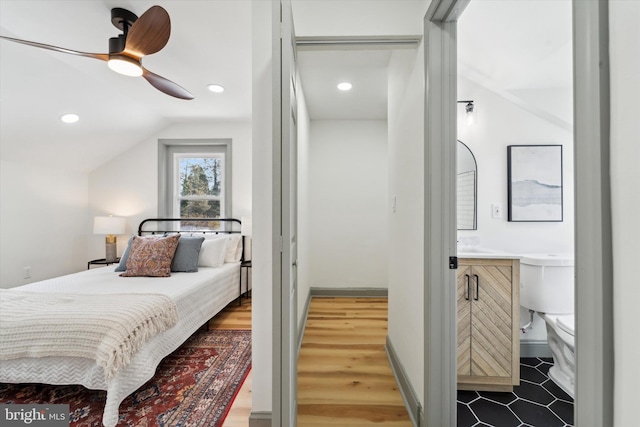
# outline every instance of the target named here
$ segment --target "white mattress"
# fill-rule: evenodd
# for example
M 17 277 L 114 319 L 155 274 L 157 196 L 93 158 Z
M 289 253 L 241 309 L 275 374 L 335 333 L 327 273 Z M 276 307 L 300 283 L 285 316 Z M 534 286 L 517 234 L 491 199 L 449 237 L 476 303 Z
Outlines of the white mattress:
M 107 399 L 102 422 L 106 427 L 116 426 L 119 406 L 124 399 L 154 375 L 157 366 L 162 359 L 176 349 L 203 324 L 239 296 L 240 263 L 228 263 L 219 268 L 200 267 L 198 273 L 173 273 L 167 278 L 122 277 L 110 267 L 94 269 L 30 284 L 17 288 L 24 291 L 33 291 L 87 293 L 158 293 L 168 295 L 177 305 L 179 320 L 174 327 L 157 335 L 146 343 L 134 357 L 129 365 L 107 383 L 102 369 L 92 359 L 55 357 L 37 358 L 27 358 L 4 361 L 0 365 L 0 382 L 14 383 L 81 384 L 90 389 L 107 390 Z

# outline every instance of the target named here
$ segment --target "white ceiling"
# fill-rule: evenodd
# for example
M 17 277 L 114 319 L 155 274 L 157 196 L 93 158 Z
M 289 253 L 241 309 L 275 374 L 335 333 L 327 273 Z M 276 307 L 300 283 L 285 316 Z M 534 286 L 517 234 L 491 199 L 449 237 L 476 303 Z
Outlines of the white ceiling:
M 298 51 L 297 64 L 301 77 L 304 94 L 306 98 L 310 117 L 315 120 L 330 119 L 376 119 L 383 120 L 387 118 L 387 69 L 391 53 L 391 50 L 346 50 L 338 51 L 318 50 L 316 51 Z M 341 91 L 337 89 L 337 84 L 343 82 L 350 82 L 354 86 L 348 91 Z
M 156 90 L 141 78 L 130 78 L 112 73 L 102 61 L 53 52 L 0 40 L 0 159 L 33 162 L 71 169 L 88 171 L 174 123 L 188 121 L 251 121 L 251 0 L 1 0 L 0 5 L 0 34 L 95 53 L 107 53 L 108 40 L 119 32 L 110 22 L 110 8 L 123 7 L 139 15 L 155 4 L 163 6 L 169 13 L 172 23 L 171 37 L 165 49 L 142 60 L 145 67 L 181 85 L 196 96 L 190 101 L 175 99 Z M 469 79 L 526 106 L 549 111 L 557 117 L 564 115 L 528 96 L 535 90 L 570 90 L 571 61 L 570 0 L 473 0 L 463 15 L 459 31 L 459 72 Z M 386 73 L 390 52 L 385 50 L 349 51 L 300 51 L 299 62 L 305 94 L 312 119 L 346 118 L 365 119 L 386 119 L 387 80 Z M 425 0 L 352 0 L 343 3 L 336 0 L 304 0 L 293 3 L 297 34 L 302 36 L 335 35 L 380 35 L 417 34 L 420 26 L 402 24 L 423 12 Z M 65 112 L 77 112 L 82 118 L 73 126 L 62 124 L 57 118 Z M 340 80 L 351 80 L 354 86 L 351 92 L 339 92 L 335 87 Z M 227 90 L 222 94 L 214 94 L 205 89 L 208 83 L 221 83 Z M 336 8 L 343 4 L 351 7 L 339 16 L 335 15 Z M 350 21 L 356 29 L 349 34 Z
M 108 53 L 108 39 L 120 33 L 110 22 L 111 7 L 122 7 L 140 15 L 155 3 L 164 6 L 171 18 L 172 32 L 167 46 L 156 54 L 143 58 L 143 65 L 151 71 L 177 83 L 194 94 L 196 99 L 188 101 L 173 98 L 156 90 L 142 78 L 131 78 L 112 73 L 102 61 L 44 50 L 0 40 L 0 157 L 4 160 L 32 161 L 37 163 L 88 171 L 173 123 L 188 120 L 250 121 L 251 112 L 251 1 L 237 0 L 226 1 L 172 0 L 11 1 L 1 0 L 0 5 L 0 34 L 77 50 L 96 53 Z M 58 120 L 59 116 L 68 112 L 80 114 L 80 121 L 73 125 L 65 125 Z M 211 93 L 205 87 L 210 83 L 221 83 L 227 90 L 222 94 Z
M 529 112 L 568 130 L 572 129 L 572 21 L 570 0 L 472 0 L 460 18 L 458 26 L 458 75 L 501 96 Z M 459 90 L 459 99 L 468 99 L 463 90 Z

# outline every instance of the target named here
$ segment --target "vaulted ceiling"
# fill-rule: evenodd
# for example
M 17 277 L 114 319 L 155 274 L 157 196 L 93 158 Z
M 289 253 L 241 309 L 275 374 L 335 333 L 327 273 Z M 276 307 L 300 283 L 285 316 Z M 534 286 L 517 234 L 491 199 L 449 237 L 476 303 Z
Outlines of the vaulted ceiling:
M 39 164 L 88 171 L 174 123 L 186 122 L 251 121 L 251 0 L 1 0 L 0 5 L 0 34 L 87 52 L 107 53 L 108 39 L 120 33 L 110 21 L 110 8 L 121 7 L 140 15 L 154 4 L 164 6 L 171 18 L 172 31 L 168 44 L 159 52 L 142 59 L 146 68 L 179 84 L 195 95 L 195 100 L 187 101 L 166 96 L 141 79 L 114 74 L 102 61 L 44 50 L 0 40 L 0 160 L 35 162 Z M 473 0 L 463 15 L 459 31 L 459 70 L 467 78 L 523 105 L 541 110 L 560 120 L 567 120 L 566 111 L 552 111 L 554 107 L 541 105 L 534 92 L 570 90 L 570 4 L 568 0 L 549 1 L 527 0 Z M 390 51 L 301 52 L 299 57 L 303 83 L 312 118 L 384 118 L 386 109 L 386 70 Z M 425 10 L 426 0 L 295 0 L 294 5 L 297 35 L 347 35 L 345 28 L 351 28 L 353 34 L 368 35 L 420 34 L 420 22 L 411 18 Z M 335 91 L 335 83 L 342 79 L 359 78 L 348 97 Z M 60 122 L 59 117 L 67 112 L 76 112 L 81 120 L 72 126 Z M 217 95 L 206 89 L 211 82 L 223 85 L 226 92 Z
M 84 1 L 38 0 L 22 1 L 2 0 L 0 4 L 0 34 L 92 53 L 108 53 L 108 39 L 120 33 L 111 23 L 110 8 L 120 7 L 130 10 L 139 16 L 155 4 L 163 6 L 171 17 L 171 34 L 168 44 L 158 53 L 144 57 L 142 63 L 148 69 L 179 84 L 195 95 L 195 99 L 188 101 L 174 98 L 157 91 L 143 79 L 123 76 L 110 71 L 104 61 L 44 50 L 0 40 L 0 159 L 29 161 L 84 170 L 89 170 L 173 123 L 184 121 L 251 121 L 251 1 L 147 0 L 98 0 Z M 59 121 L 60 114 L 76 112 L 81 120 L 72 126 Z M 222 84 L 226 90 L 221 95 L 208 91 L 207 85 L 212 83 Z

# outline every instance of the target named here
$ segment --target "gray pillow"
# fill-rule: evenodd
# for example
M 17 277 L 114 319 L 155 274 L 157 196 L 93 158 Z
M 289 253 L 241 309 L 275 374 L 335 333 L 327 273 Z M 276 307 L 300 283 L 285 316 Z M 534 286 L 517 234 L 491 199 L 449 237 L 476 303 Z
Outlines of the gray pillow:
M 181 236 L 178 242 L 178 245 L 173 260 L 171 268 L 171 272 L 198 272 L 198 263 L 199 255 L 204 238 L 205 237 L 197 237 Z
M 132 235 L 129 240 L 127 246 L 127 247 L 121 258 L 119 265 L 115 268 L 114 272 L 122 272 L 126 271 L 126 264 L 129 254 L 131 245 L 134 235 Z

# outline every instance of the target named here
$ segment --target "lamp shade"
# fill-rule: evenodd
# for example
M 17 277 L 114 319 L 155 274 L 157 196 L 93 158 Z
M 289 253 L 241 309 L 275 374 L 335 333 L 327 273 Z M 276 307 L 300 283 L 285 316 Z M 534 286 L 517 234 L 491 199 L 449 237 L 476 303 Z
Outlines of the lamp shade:
M 124 234 L 126 225 L 125 218 L 120 217 L 108 216 L 98 216 L 94 218 L 94 225 L 93 230 L 94 234 L 109 235 L 119 235 Z
M 250 217 L 241 217 L 241 235 L 246 236 L 251 236 L 252 234 L 252 218 Z

